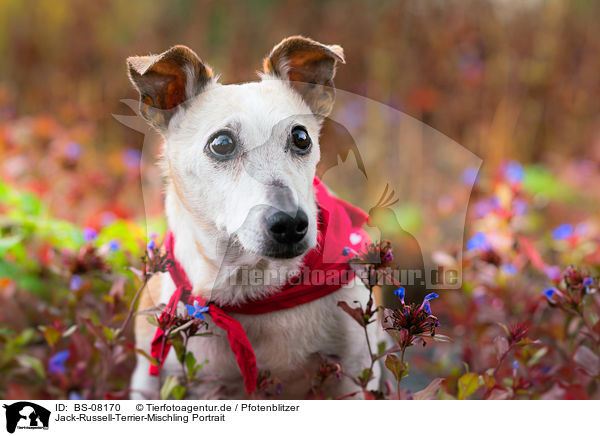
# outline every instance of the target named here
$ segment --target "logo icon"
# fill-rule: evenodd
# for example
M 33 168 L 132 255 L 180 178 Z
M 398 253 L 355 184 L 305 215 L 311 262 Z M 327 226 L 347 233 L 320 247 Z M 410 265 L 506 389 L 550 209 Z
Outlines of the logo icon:
M 31 402 L 23 401 L 4 406 L 6 415 L 6 428 L 9 433 L 14 433 L 16 429 L 48 429 L 50 414 L 51 412 L 43 407 Z

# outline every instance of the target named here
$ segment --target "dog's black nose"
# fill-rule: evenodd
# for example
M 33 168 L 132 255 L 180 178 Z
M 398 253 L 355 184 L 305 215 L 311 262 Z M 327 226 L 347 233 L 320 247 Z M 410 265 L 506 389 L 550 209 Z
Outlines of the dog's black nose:
M 298 210 L 297 215 L 293 217 L 284 212 L 279 211 L 269 215 L 266 219 L 266 226 L 270 233 L 277 242 L 290 244 L 299 242 L 306 235 L 308 228 L 308 218 L 305 212 L 301 210 Z

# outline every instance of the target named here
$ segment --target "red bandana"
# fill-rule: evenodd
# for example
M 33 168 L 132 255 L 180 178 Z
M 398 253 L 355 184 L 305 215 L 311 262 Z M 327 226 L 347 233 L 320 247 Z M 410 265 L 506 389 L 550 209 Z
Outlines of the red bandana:
M 316 177 L 313 184 L 320 215 L 318 222 L 318 244 L 304 258 L 300 276 L 287 282 L 278 292 L 259 300 L 250 300 L 242 305 L 232 306 L 219 306 L 199 296 L 191 295 L 192 286 L 184 270 L 174 256 L 174 238 L 171 232 L 167 233 L 165 244 L 168 258 L 172 261 L 169 272 L 176 288 L 160 318 L 175 312 L 179 300 L 191 305 L 196 301 L 202 306 L 208 306 L 208 314 L 216 326 L 225 330 L 231 347 L 243 377 L 246 390 L 249 394 L 257 388 L 257 366 L 254 351 L 241 324 L 227 313 L 250 314 L 262 314 L 287 309 L 313 301 L 333 293 L 351 281 L 354 276 L 348 262 L 349 257 L 342 254 L 346 246 L 359 251 L 370 239 L 362 227 L 368 218 L 367 214 L 346 202 L 329 194 L 324 184 Z M 151 355 L 160 365 L 150 365 L 150 375 L 158 375 L 171 346 L 162 329 L 158 328 L 151 345 Z

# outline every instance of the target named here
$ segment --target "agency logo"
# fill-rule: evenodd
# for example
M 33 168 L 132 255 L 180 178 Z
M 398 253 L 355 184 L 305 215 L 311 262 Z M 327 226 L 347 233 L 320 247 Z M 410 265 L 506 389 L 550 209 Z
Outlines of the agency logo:
M 14 433 L 16 429 L 42 429 L 47 430 L 49 425 L 49 420 L 51 412 L 43 407 L 31 402 L 23 401 L 4 406 L 6 415 L 6 429 L 10 434 Z

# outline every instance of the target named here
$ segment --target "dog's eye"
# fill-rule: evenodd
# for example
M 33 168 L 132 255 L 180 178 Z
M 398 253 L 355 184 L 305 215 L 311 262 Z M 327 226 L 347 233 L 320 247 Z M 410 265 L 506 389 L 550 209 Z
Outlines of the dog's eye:
M 301 126 L 297 126 L 292 129 L 291 136 L 291 142 L 292 150 L 298 154 L 305 154 L 309 152 L 312 144 L 311 138 L 305 128 Z
M 235 150 L 236 146 L 235 142 L 231 135 L 227 133 L 218 133 L 213 139 L 208 142 L 208 148 L 212 154 L 218 157 L 227 157 L 233 154 Z

